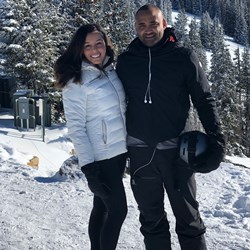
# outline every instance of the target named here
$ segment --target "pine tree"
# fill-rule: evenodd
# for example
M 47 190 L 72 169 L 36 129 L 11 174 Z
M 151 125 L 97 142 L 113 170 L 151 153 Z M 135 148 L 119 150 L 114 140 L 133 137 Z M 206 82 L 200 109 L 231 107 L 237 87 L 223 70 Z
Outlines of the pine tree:
M 199 33 L 199 27 L 198 23 L 195 18 L 193 19 L 192 19 L 190 24 L 189 27 L 189 36 L 188 34 L 189 40 L 185 39 L 190 43 L 185 42 L 185 46 L 189 47 L 195 51 L 205 71 L 207 70 L 207 62 L 206 55 L 201 43 Z M 203 130 L 203 128 L 198 115 L 197 111 L 191 103 L 191 107 L 189 112 L 189 116 L 187 124 L 187 126 L 193 129 L 194 130 Z
M 236 84 L 235 85 L 236 80 L 234 76 L 234 69 L 233 65 L 229 51 L 224 42 L 223 37 L 223 30 L 218 20 L 219 19 L 215 19 L 214 26 L 214 36 L 215 36 L 212 53 L 210 77 L 209 78 L 212 83 L 212 89 L 217 101 L 218 110 L 222 121 L 222 127 L 226 134 L 228 139 L 228 153 L 239 153 L 239 144 L 241 141 L 240 130 L 241 132 L 240 123 L 240 104 L 238 98 Z
M 76 29 L 82 25 L 82 24 L 91 23 L 99 23 L 101 19 L 102 21 L 101 15 L 103 11 L 103 6 L 104 4 L 102 0 L 73 0 L 69 1 L 64 1 L 60 4 L 60 8 L 63 13 L 67 13 L 70 18 L 67 21 L 68 25 L 72 27 L 72 33 L 76 31 Z
M 136 6 L 134 2 L 135 1 L 126 0 L 127 2 L 127 10 L 128 14 L 127 12 L 128 18 L 127 17 L 128 32 L 127 30 L 126 34 L 129 34 L 127 40 L 126 38 L 126 42 L 130 43 L 129 39 L 133 39 L 136 35 L 134 27 L 135 16 L 136 10 L 137 12 Z M 128 45 L 126 44 L 123 46 L 125 47 Z
M 212 49 L 212 42 L 211 40 L 212 36 L 213 22 L 208 12 L 204 12 L 206 13 L 203 13 L 200 24 L 200 34 L 201 42 L 204 47 L 204 48 L 208 49 Z
M 193 5 L 193 14 L 196 15 L 201 16 L 202 14 L 202 1 L 200 0 L 194 0 Z
M 6 70 L 9 75 L 15 76 L 19 84 L 29 88 L 34 89 L 35 93 L 47 92 L 47 88 L 53 85 L 53 66 L 57 53 L 57 30 L 63 23 L 55 6 L 44 0 L 35 3 L 32 1 L 24 1 L 10 0 L 5 2 L 3 9 L 5 14 L 5 18 L 10 26 L 6 26 L 2 27 L 7 46 L 5 51 L 6 61 Z
M 244 12 L 243 12 L 241 7 L 239 6 L 236 16 L 235 30 L 234 37 L 235 42 L 246 46 L 247 44 L 248 46 L 248 27 L 244 16 Z
M 244 89 L 241 83 L 242 82 L 241 79 L 242 64 L 240 52 L 239 46 L 234 52 L 234 58 L 233 58 L 235 70 L 235 75 L 237 90 L 238 95 L 239 93 L 239 99 L 242 100 L 242 96 L 244 96 L 243 91 L 244 93 Z
M 214 50 L 216 48 L 220 47 L 220 44 L 223 48 L 225 46 L 224 37 L 224 31 L 222 26 L 218 18 L 214 18 L 213 20 L 213 24 L 211 32 L 211 49 Z
M 243 138 L 243 144 L 246 148 L 246 154 L 249 158 L 250 156 L 250 52 L 249 48 L 246 47 L 243 52 L 242 56 L 242 60 L 241 75 L 240 79 L 242 86 L 245 90 L 245 102 L 244 100 L 245 113 L 243 117 L 245 118 L 245 122 Z
M 206 0 L 206 3 L 203 5 L 205 6 L 203 11 L 207 11 L 212 19 L 215 17 L 216 17 L 216 15 L 218 7 L 218 0 Z
M 207 60 L 205 51 L 201 43 L 199 30 L 200 28 L 198 23 L 195 18 L 193 19 L 192 19 L 190 24 L 189 27 L 189 38 L 191 47 L 196 53 L 202 65 L 204 70 L 207 71 Z
M 167 21 L 167 24 L 171 26 L 172 26 L 173 23 L 172 18 L 172 5 L 170 0 L 161 0 L 161 3 L 159 7 L 160 7 Z
M 226 0 L 224 3 L 223 13 L 221 18 L 221 22 L 223 25 L 223 26 L 225 33 L 226 34 L 233 37 L 234 35 L 235 30 L 236 12 L 236 8 L 238 8 L 239 7 L 235 4 L 235 0 Z
M 6 2 L 2 2 L 0 6 L 0 75 L 6 75 L 7 70 L 6 67 L 6 61 L 7 57 L 6 50 L 10 39 L 10 35 L 8 34 L 11 34 L 13 30 L 15 30 L 17 25 L 18 25 L 17 21 L 8 16 L 10 9 L 7 8 L 7 4 Z
M 239 131 L 239 138 L 241 138 L 240 145 L 243 145 L 242 149 L 242 153 L 246 153 L 246 149 L 244 149 L 244 143 L 245 145 L 244 139 L 246 132 L 246 121 L 245 117 L 246 107 L 245 102 L 246 104 L 246 89 L 243 83 L 242 64 L 242 62 L 239 48 L 237 48 L 234 53 L 235 57 L 234 55 L 233 61 L 234 59 L 234 63 L 235 71 L 234 69 L 236 82 L 235 83 L 237 96 L 237 100 L 239 100 L 239 113 L 240 111 L 239 120 L 239 126 L 241 129 L 241 131 Z
M 248 31 L 248 45 L 250 45 L 250 30 L 249 32 L 250 28 L 250 14 L 249 16 L 250 10 L 250 2 L 246 0 L 247 4 L 245 4 L 244 13 L 245 19 L 247 23 Z
M 187 17 L 185 11 L 182 9 L 178 14 L 176 20 L 174 24 L 175 32 L 177 39 L 184 42 L 188 43 L 187 38 L 188 37 L 187 32 Z
M 132 23 L 131 23 L 133 18 L 135 18 L 130 14 L 135 12 L 134 8 L 136 7 L 130 2 L 129 1 L 125 2 L 123 0 L 119 0 L 113 1 L 115 0 L 109 2 L 107 5 L 108 11 L 104 13 L 106 15 L 102 18 L 106 21 L 105 22 L 106 29 L 115 47 L 118 54 L 125 50 L 127 46 L 130 42 L 134 36 L 134 31 Z M 130 22 L 127 21 L 130 20 Z

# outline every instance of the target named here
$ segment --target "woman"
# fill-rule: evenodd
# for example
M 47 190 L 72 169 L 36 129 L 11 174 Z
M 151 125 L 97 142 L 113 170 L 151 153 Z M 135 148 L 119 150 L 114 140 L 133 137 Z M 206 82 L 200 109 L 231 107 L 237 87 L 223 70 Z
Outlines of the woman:
M 77 30 L 64 54 L 58 59 L 55 65 L 56 85 L 62 89 L 64 110 L 67 122 L 68 132 L 77 153 L 79 164 L 88 181 L 88 185 L 94 196 L 93 208 L 90 216 L 89 227 L 89 234 L 91 245 L 91 250 L 112 250 L 116 248 L 117 243 L 121 227 L 127 213 L 127 206 L 125 193 L 122 178 L 125 167 L 126 155 L 125 102 L 125 95 L 122 85 L 115 72 L 112 64 L 114 59 L 114 52 L 110 41 L 104 31 L 97 24 L 87 24 L 82 26 Z

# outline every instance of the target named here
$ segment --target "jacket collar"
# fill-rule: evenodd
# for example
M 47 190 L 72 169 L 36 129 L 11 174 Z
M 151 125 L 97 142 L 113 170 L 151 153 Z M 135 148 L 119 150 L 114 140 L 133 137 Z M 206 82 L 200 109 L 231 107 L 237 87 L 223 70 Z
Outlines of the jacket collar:
M 81 66 L 82 74 L 82 82 L 85 84 L 90 82 L 97 78 L 102 76 L 104 73 L 113 69 L 113 65 L 111 64 L 104 68 L 105 69 L 100 69 L 98 68 L 94 65 L 88 62 L 84 61 L 82 61 L 82 68 Z M 109 59 L 108 55 L 105 59 L 104 64 L 105 65 Z

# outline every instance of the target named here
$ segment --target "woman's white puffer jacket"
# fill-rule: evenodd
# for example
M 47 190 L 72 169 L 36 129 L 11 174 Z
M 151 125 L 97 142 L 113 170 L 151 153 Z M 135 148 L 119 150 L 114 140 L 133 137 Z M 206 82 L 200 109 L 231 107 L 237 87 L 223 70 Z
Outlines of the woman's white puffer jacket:
M 82 67 L 82 84 L 76 84 L 71 80 L 64 88 L 62 92 L 63 96 L 63 102 L 65 115 L 67 123 L 68 134 L 73 143 L 78 157 L 79 167 L 81 167 L 92 162 L 111 158 L 118 155 L 126 152 L 126 139 L 125 116 L 125 96 L 123 87 L 115 71 L 111 65 L 106 68 L 104 72 L 101 71 L 97 68 L 87 63 L 83 62 Z

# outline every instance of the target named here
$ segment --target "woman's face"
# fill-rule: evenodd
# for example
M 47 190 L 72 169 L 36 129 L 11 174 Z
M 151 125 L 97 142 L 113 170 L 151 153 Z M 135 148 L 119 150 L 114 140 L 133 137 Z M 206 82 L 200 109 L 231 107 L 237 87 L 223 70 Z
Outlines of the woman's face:
M 106 55 L 106 46 L 105 42 L 101 33 L 97 31 L 94 31 L 94 32 L 87 34 L 85 42 L 83 46 L 83 53 L 87 60 L 93 64 L 97 65 L 102 66 Z

